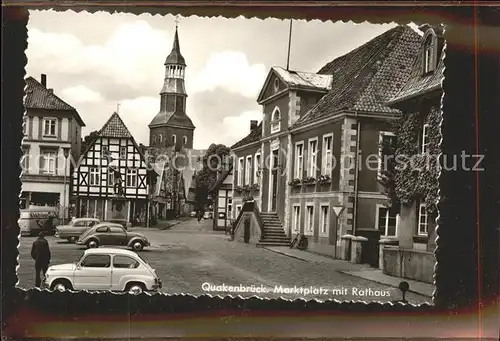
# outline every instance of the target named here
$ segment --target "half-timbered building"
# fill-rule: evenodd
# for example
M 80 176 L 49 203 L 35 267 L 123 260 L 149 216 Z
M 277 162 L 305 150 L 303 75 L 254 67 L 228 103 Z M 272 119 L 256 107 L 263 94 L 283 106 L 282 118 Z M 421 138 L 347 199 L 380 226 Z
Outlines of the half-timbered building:
M 227 230 L 231 225 L 233 218 L 233 204 L 232 200 L 233 188 L 233 164 L 231 163 L 228 167 L 219 171 L 217 179 L 213 186 L 210 188 L 210 192 L 213 199 L 213 230 Z
M 118 114 L 114 112 L 81 156 L 73 175 L 73 195 L 76 201 L 77 212 L 79 217 L 94 217 L 102 220 L 118 222 L 124 224 L 130 223 L 147 209 L 148 191 L 148 172 L 144 156 L 130 132 Z

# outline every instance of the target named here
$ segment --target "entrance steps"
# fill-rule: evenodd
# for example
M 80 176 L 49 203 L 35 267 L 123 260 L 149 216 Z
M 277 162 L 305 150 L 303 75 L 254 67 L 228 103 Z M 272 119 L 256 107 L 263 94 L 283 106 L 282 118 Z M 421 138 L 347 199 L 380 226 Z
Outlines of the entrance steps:
M 261 237 L 257 245 L 262 247 L 273 246 L 289 246 L 291 241 L 290 237 L 286 235 L 281 222 L 277 214 L 268 212 L 260 212 L 263 224 L 263 232 Z

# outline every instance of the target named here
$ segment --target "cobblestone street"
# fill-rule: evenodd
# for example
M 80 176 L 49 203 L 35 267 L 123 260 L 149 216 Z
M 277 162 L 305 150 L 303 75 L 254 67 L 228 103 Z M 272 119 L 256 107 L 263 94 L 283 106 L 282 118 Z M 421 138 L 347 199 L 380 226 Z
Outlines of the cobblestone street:
M 229 294 L 247 297 L 255 295 L 272 298 L 283 297 L 289 299 L 299 298 L 325 300 L 329 299 L 375 301 L 397 300 L 401 298 L 400 292 L 396 288 L 339 272 L 328 262 L 318 262 L 312 263 L 284 255 L 252 245 L 229 241 L 223 232 L 214 232 L 211 228 L 212 220 L 206 220 L 199 223 L 194 219 L 180 223 L 167 230 L 136 228 L 130 229 L 145 234 L 153 245 L 140 254 L 157 272 L 164 284 L 163 291 L 169 293 L 187 293 L 195 295 L 207 294 L 224 296 Z M 30 247 L 35 238 L 21 237 L 18 275 L 20 288 L 31 288 L 34 283 L 33 261 L 30 256 Z M 51 237 L 47 237 L 51 246 L 52 258 L 51 265 L 77 261 L 85 248 Z M 223 285 L 230 286 L 259 287 L 265 293 L 231 293 Z M 408 292 L 407 298 L 412 304 L 431 302 L 431 298 Z M 211 290 L 226 290 L 226 292 L 205 291 L 210 283 Z

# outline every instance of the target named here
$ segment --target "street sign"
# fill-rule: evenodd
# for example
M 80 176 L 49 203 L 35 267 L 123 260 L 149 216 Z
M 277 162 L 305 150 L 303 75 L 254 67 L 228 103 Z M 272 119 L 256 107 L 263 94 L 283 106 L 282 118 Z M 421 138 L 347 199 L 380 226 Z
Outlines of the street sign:
M 341 214 L 344 209 L 344 207 L 342 206 L 333 206 L 333 209 L 337 217 Z

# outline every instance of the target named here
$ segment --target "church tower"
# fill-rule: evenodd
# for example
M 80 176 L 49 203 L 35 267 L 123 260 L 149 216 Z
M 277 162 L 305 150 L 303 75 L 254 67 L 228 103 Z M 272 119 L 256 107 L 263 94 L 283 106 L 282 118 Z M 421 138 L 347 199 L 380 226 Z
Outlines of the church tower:
M 194 131 L 195 127 L 186 113 L 186 103 L 187 95 L 184 82 L 186 65 L 185 60 L 180 51 L 180 47 L 178 33 L 178 28 L 176 24 L 174 40 L 171 52 L 166 59 L 165 64 L 165 74 L 164 83 L 160 93 L 160 108 L 159 112 L 153 119 L 149 125 L 150 133 L 150 138 L 149 145 L 156 148 L 175 147 L 176 151 L 193 148 Z

